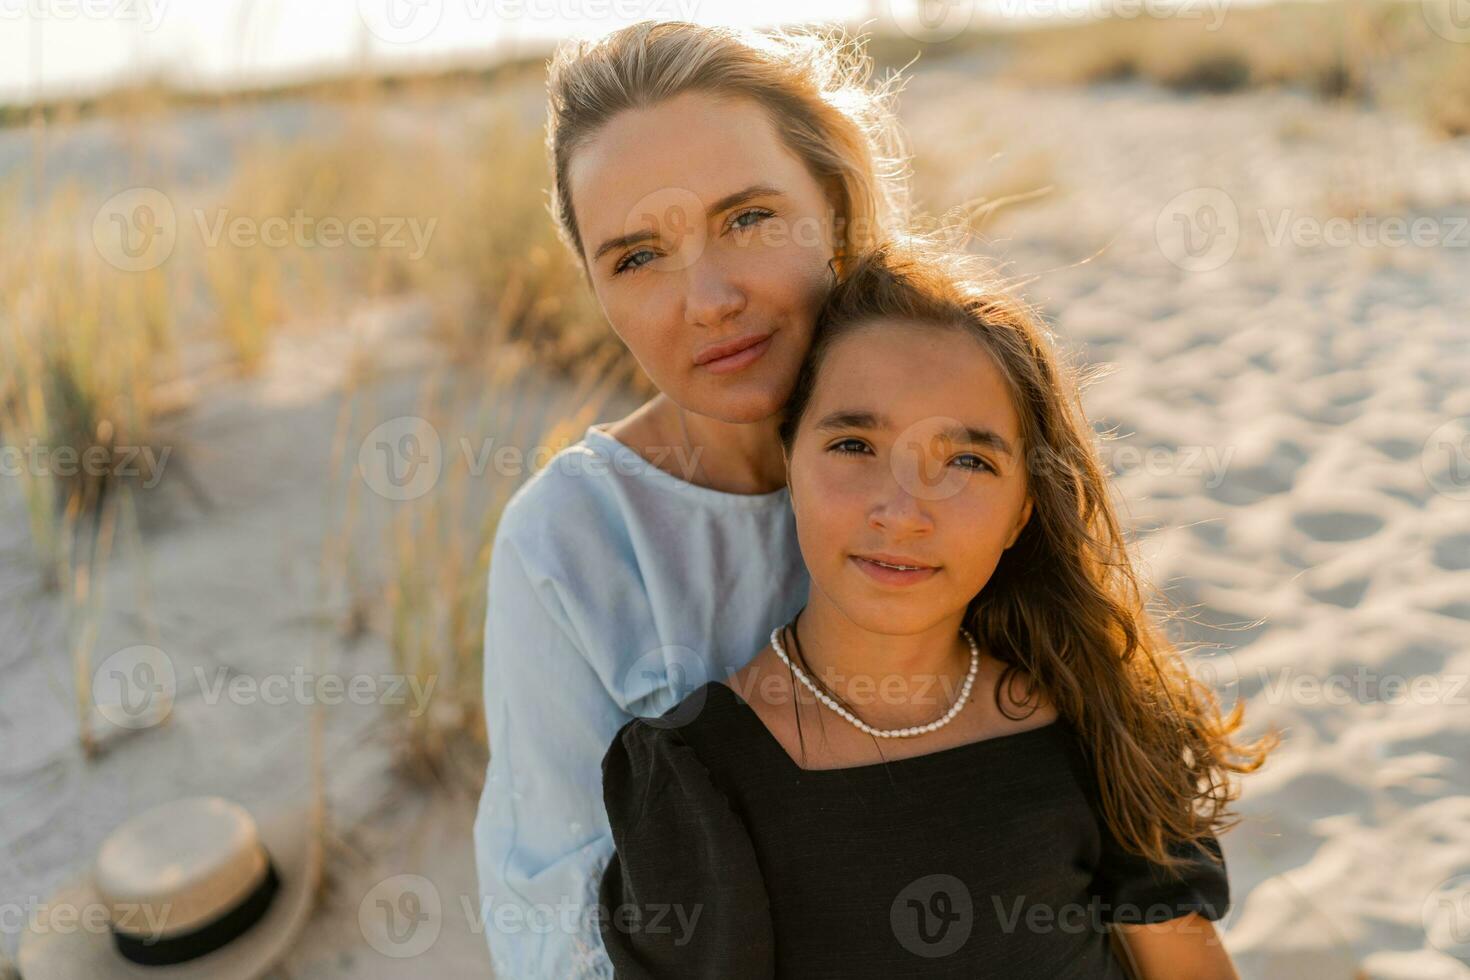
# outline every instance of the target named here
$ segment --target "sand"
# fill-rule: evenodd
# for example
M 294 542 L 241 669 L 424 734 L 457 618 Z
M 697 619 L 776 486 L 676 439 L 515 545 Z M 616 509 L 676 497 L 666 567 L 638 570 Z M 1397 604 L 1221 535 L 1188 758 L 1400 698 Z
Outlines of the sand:
M 1470 978 L 1470 501 L 1470 231 L 1470 141 L 1434 143 L 1410 120 L 1273 92 L 1184 98 L 1132 83 L 1077 90 L 1024 90 L 984 77 L 981 63 L 954 62 L 922 69 L 903 97 L 904 115 L 929 171 L 931 204 L 984 192 L 1054 191 L 999 213 L 982 244 L 1016 275 L 1040 276 L 1027 290 L 1054 322 L 1059 342 L 1088 362 L 1112 367 L 1085 397 L 1097 427 L 1118 432 L 1108 451 L 1121 500 L 1150 575 L 1195 615 L 1178 636 L 1209 646 L 1195 661 L 1228 703 L 1243 699 L 1251 732 L 1279 725 L 1288 737 L 1265 770 L 1244 780 L 1241 826 L 1222 837 L 1235 899 L 1222 930 L 1244 978 Z M 305 329 L 282 340 L 261 380 L 213 384 L 177 428 L 194 486 L 173 480 L 146 504 L 144 553 L 122 551 L 103 576 L 94 662 L 138 642 L 166 649 L 183 679 L 169 724 L 117 740 L 98 762 L 78 750 L 64 607 L 35 589 L 13 485 L 0 485 L 1 734 L 4 805 L 0 810 L 0 896 L 31 902 L 76 869 L 120 816 L 166 796 L 222 791 L 259 807 L 308 794 L 309 707 L 209 704 L 191 678 L 220 665 L 255 676 L 309 662 L 347 673 L 389 669 L 380 611 L 355 641 L 343 636 L 355 598 L 319 574 L 323 536 L 342 519 L 326 464 L 342 392 L 342 345 L 375 343 L 393 369 L 365 387 L 363 421 L 411 413 L 432 354 L 418 341 L 427 317 L 410 301 L 316 334 Z M 395 773 L 382 706 L 325 708 L 331 890 L 281 976 L 490 975 L 474 911 L 473 790 L 425 792 Z M 409 960 L 381 954 L 357 917 L 373 888 L 404 874 L 428 877 L 443 902 L 436 940 Z M 360 514 L 354 537 L 362 595 L 383 582 L 381 547 L 388 509 L 380 500 Z M 1190 255 L 1180 250 L 1176 214 L 1200 222 L 1201 204 L 1236 213 L 1236 240 Z M 1366 218 L 1427 217 L 1439 243 L 1397 246 Z M 76 166 L 110 138 L 94 126 L 53 150 L 58 167 Z M 1349 215 L 1345 244 L 1312 245 L 1310 229 Z M 21 161 L 13 133 L 0 133 L 0 160 Z M 0 948 L 13 953 L 16 933 L 5 925 Z

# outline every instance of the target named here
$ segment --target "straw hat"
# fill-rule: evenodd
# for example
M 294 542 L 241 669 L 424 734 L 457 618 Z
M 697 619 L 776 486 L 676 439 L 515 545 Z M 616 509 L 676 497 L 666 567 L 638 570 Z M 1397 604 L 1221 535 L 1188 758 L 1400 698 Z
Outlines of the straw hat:
M 312 807 L 297 807 L 256 821 L 241 805 L 221 797 L 205 796 L 172 801 L 135 816 L 113 831 L 100 845 L 90 872 L 68 882 L 28 919 L 18 952 L 22 980 L 107 980 L 112 977 L 146 980 L 251 980 L 261 975 L 287 951 L 308 918 L 321 871 L 321 846 Z

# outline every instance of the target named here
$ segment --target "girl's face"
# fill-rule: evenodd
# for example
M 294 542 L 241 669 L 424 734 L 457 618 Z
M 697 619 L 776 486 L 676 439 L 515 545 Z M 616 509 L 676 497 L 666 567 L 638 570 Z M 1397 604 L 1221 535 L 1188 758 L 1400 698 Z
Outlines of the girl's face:
M 958 330 L 879 320 L 846 333 L 828 351 L 792 445 L 788 467 L 799 541 L 814 587 L 857 626 L 884 635 L 912 635 L 954 618 L 956 629 L 967 605 L 989 580 L 1004 550 L 1015 542 L 1031 514 L 1019 420 L 996 362 L 980 342 Z M 897 564 L 926 566 L 920 571 L 890 571 L 865 560 L 863 555 Z
M 751 101 L 688 92 L 648 108 L 620 112 L 574 154 L 568 169 L 568 182 L 592 285 L 610 324 L 658 388 L 683 408 L 727 422 L 754 422 L 773 416 L 785 402 L 810 342 L 813 321 L 832 279 L 827 263 L 833 256 L 833 214 L 827 195 L 802 162 L 783 145 L 763 108 Z M 731 342 L 759 344 L 743 353 L 707 361 Z

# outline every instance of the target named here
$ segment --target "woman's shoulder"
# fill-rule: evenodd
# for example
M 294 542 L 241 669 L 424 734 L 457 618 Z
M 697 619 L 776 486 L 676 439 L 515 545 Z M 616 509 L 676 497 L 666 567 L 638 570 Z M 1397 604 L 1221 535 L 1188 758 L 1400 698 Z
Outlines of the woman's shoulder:
M 607 452 L 594 436 L 585 433 L 581 439 L 557 451 L 529 476 L 512 494 L 503 507 L 497 534 L 514 534 L 522 527 L 534 527 L 539 534 L 558 526 L 557 517 L 583 513 L 607 494 L 601 478 L 610 462 Z M 537 454 L 533 452 L 526 464 L 535 466 Z
M 510 496 L 499 514 L 493 537 L 493 549 L 498 550 L 507 544 L 518 553 L 531 575 L 546 575 L 561 581 L 580 581 L 585 573 L 603 578 L 613 566 L 634 570 L 632 541 L 637 533 L 634 526 L 640 519 L 638 508 L 629 506 L 629 491 L 617 483 L 619 466 L 610 447 L 589 428 L 581 439 L 557 451 Z

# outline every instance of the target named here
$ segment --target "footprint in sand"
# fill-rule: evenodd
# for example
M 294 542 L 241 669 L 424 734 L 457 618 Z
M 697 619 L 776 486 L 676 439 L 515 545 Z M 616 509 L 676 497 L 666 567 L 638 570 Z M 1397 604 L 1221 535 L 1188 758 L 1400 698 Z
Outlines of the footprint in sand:
M 1351 578 L 1331 586 L 1309 587 L 1305 590 L 1314 600 L 1343 608 L 1354 608 L 1359 604 L 1371 583 L 1371 579 L 1365 576 Z
M 1460 600 L 1447 603 L 1433 608 L 1433 612 L 1449 617 L 1464 620 L 1470 620 L 1470 600 Z
M 1224 479 L 1214 486 L 1206 485 L 1205 492 L 1217 502 L 1235 506 L 1246 506 L 1269 496 L 1289 492 L 1294 485 L 1297 473 L 1308 458 L 1307 452 L 1300 446 L 1289 440 L 1282 440 L 1276 444 L 1262 462 L 1251 465 L 1233 463 L 1226 469 Z
M 1326 543 L 1335 543 L 1361 540 L 1378 532 L 1385 524 L 1384 519 L 1372 513 L 1334 510 L 1300 512 L 1293 517 L 1293 523 L 1301 531 L 1313 540 Z
M 1370 444 L 1392 460 L 1401 462 L 1417 457 L 1420 453 L 1422 446 L 1419 441 L 1396 437 L 1388 437 L 1370 441 Z
M 1470 569 L 1470 533 L 1463 533 L 1444 537 L 1433 544 L 1432 559 L 1437 568 L 1447 571 L 1460 571 Z

